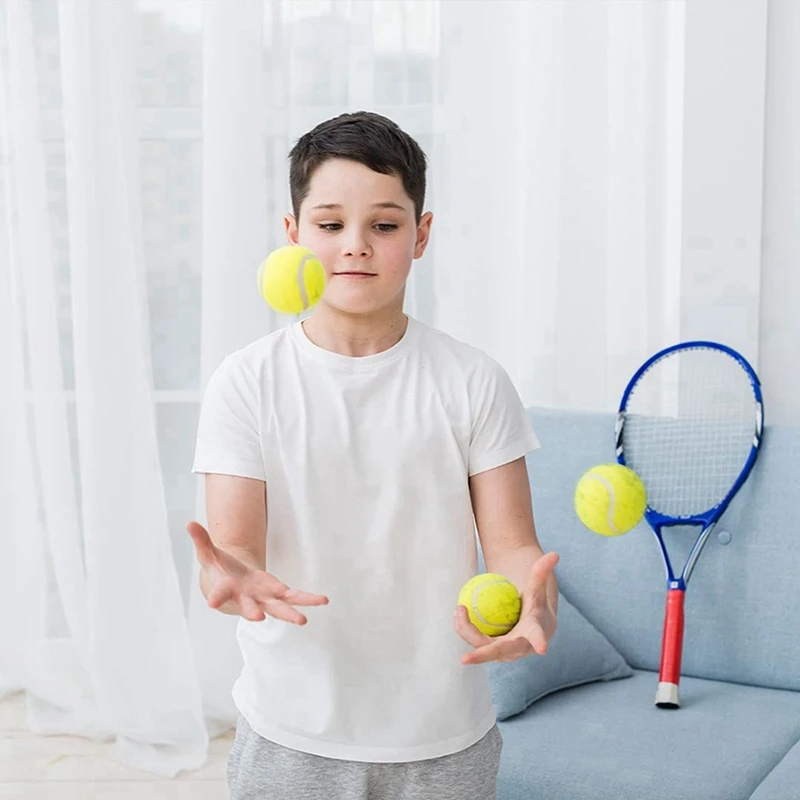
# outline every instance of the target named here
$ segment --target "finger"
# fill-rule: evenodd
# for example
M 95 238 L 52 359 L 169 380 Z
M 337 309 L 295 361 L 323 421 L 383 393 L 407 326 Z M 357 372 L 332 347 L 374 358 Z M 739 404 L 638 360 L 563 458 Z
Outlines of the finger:
M 307 623 L 307 618 L 301 613 L 288 604 L 280 600 L 271 598 L 265 601 L 262 601 L 261 606 L 264 611 L 274 618 L 302 626 Z
M 289 587 L 271 574 L 263 573 L 254 573 L 252 577 L 253 583 L 250 587 L 250 593 L 262 602 L 273 599 L 283 600 L 293 605 L 316 606 L 328 604 L 329 600 L 327 596 L 311 593 L 304 590 Z
M 270 574 L 261 572 L 252 574 L 246 585 L 246 591 L 262 604 L 274 600 L 284 601 L 293 605 L 322 605 L 327 602 L 327 598 L 320 595 L 316 595 L 291 588 Z
M 327 596 L 315 594 L 299 589 L 288 589 L 285 593 L 282 598 L 293 605 L 308 606 L 318 606 L 328 604 L 330 599 Z
M 486 663 L 494 661 L 510 661 L 530 654 L 534 651 L 528 639 L 518 638 L 494 642 L 462 656 L 462 664 L 469 665 Z
M 233 595 L 233 587 L 231 582 L 223 579 L 218 582 L 213 588 L 209 590 L 207 597 L 207 602 L 210 608 L 218 608 L 224 605 L 227 601 L 231 599 Z
M 548 646 L 548 641 L 543 628 L 539 625 L 533 623 L 526 632 L 525 637 L 528 641 L 533 649 L 538 654 L 543 655 L 546 653 Z
M 543 587 L 549 577 L 554 571 L 554 569 L 560 559 L 559 553 L 550 552 L 545 554 L 536 561 L 532 568 L 528 585 L 528 589 L 536 589 Z
M 242 596 L 239 600 L 240 615 L 250 621 L 260 622 L 266 618 L 266 614 L 253 599 L 247 596 Z
M 192 539 L 198 560 L 201 565 L 205 566 L 216 557 L 216 550 L 208 532 L 204 527 L 195 521 L 190 521 L 185 526 Z
M 455 612 L 454 619 L 454 627 L 456 632 L 469 644 L 473 647 L 481 647 L 493 641 L 492 637 L 482 633 L 470 620 L 466 606 L 458 605 Z

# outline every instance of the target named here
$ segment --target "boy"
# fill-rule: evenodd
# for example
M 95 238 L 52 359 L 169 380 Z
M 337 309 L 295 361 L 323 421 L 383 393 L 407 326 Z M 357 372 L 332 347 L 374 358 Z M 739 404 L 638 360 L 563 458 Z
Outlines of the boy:
M 232 693 L 240 713 L 228 767 L 231 800 L 489 800 L 494 797 L 502 740 L 497 728 L 485 670 L 470 666 L 544 652 L 556 626 L 556 553 L 543 554 L 535 533 L 524 456 L 538 445 L 516 391 L 500 366 L 486 355 L 403 314 L 403 299 L 411 262 L 424 254 L 433 216 L 423 212 L 426 158 L 415 141 L 387 118 L 364 112 L 330 119 L 300 138 L 289 157 L 293 212 L 284 218 L 288 242 L 306 246 L 318 255 L 329 277 L 324 295 L 307 319 L 279 330 L 228 356 L 211 378 L 204 398 L 193 471 L 205 474 L 209 533 L 194 521 L 188 525 L 202 569 L 199 583 L 210 607 L 241 616 L 237 634 L 245 665 Z M 465 607 L 454 608 L 460 587 L 477 571 L 476 526 L 488 570 L 506 575 L 524 594 L 521 620 L 508 635 L 491 639 L 470 624 Z

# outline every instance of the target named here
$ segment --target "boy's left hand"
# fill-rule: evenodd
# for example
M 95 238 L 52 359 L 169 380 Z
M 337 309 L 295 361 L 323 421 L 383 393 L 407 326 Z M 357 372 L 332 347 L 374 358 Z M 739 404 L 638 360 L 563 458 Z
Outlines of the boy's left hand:
M 482 633 L 470 622 L 466 606 L 458 605 L 455 614 L 455 630 L 465 641 L 477 649 L 462 656 L 462 664 L 469 665 L 494 661 L 507 662 L 535 653 L 543 655 L 556 629 L 557 597 L 554 604 L 548 598 L 547 585 L 550 580 L 554 580 L 553 571 L 559 559 L 558 554 L 550 552 L 542 556 L 534 563 L 528 583 L 521 595 L 522 602 L 520 619 L 511 631 L 501 636 L 491 637 Z

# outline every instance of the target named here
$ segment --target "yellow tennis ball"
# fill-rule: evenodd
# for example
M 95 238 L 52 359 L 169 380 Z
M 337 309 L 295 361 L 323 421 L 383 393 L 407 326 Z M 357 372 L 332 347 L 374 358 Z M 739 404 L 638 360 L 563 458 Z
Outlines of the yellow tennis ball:
M 458 599 L 458 605 L 464 605 L 468 610 L 470 621 L 483 633 L 490 636 L 498 636 L 506 633 L 512 629 L 519 619 L 521 608 L 521 598 L 515 585 L 503 576 L 495 573 L 484 573 L 473 577 L 461 589 Z
M 586 472 L 580 479 L 576 487 L 574 501 L 576 513 L 584 525 L 595 533 L 605 536 L 618 536 L 631 530 L 642 520 L 647 504 L 647 500 L 645 488 L 641 480 L 633 470 L 620 464 L 606 464 L 596 466 Z
M 290 245 L 275 249 L 261 265 L 258 271 L 257 280 L 259 291 L 266 302 L 279 313 L 290 315 L 296 315 L 313 306 L 321 298 L 326 282 L 326 274 L 323 266 L 312 250 L 298 245 Z

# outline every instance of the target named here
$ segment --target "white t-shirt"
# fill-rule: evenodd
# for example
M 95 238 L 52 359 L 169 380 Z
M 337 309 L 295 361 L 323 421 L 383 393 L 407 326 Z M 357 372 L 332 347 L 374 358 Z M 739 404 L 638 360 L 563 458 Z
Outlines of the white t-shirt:
M 461 665 L 460 656 L 473 649 L 454 632 L 452 620 L 460 587 L 477 571 L 477 548 L 468 477 L 515 460 L 539 446 L 519 397 L 504 369 L 484 353 L 410 318 L 403 338 L 389 350 L 364 357 L 349 357 L 319 348 L 307 338 L 300 322 L 275 332 L 228 356 L 210 379 L 203 402 L 193 472 L 244 476 L 267 481 L 267 570 L 288 585 L 330 597 L 328 606 L 301 608 L 309 623 L 301 627 L 271 618 L 256 623 L 240 619 L 237 630 L 244 666 L 232 692 L 237 707 L 257 734 L 283 746 L 327 757 L 370 762 L 404 762 L 443 756 L 471 746 L 492 728 L 495 718 L 485 667 Z

